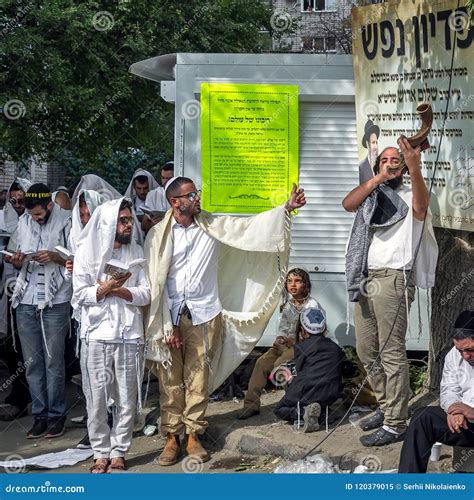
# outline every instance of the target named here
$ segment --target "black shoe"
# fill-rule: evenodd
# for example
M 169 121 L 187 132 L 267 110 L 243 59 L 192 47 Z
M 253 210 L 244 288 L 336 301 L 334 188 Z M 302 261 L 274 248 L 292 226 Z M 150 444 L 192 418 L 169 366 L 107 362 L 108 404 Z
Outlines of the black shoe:
M 48 428 L 48 424 L 46 419 L 35 419 L 34 422 L 33 426 L 27 433 L 27 439 L 35 439 L 40 438 L 44 436 Z
M 388 431 L 381 427 L 373 433 L 360 437 L 360 441 L 363 446 L 368 447 L 377 446 L 381 446 L 398 442 L 403 440 L 405 436 L 405 433 L 396 434 Z
M 64 420 L 65 419 L 62 418 L 58 419 L 48 419 L 48 429 L 45 437 L 48 439 L 58 437 L 64 434 L 65 430 L 65 425 Z
M 261 410 L 249 408 L 244 408 L 237 417 L 237 419 L 242 420 L 244 420 L 256 415 L 259 415 Z
M 374 414 L 370 417 L 364 419 L 360 421 L 359 425 L 362 430 L 366 431 L 370 430 L 377 429 L 383 425 L 384 419 L 384 414 L 379 407 Z
M 90 449 L 91 447 L 91 445 L 88 433 L 86 433 L 76 446 L 77 448 L 82 449 Z

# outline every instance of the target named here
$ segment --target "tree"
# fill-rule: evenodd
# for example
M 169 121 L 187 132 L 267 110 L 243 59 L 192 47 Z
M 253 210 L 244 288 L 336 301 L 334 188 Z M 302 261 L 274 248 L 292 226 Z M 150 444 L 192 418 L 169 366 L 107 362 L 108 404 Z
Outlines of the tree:
M 270 8 L 258 0 L 234 1 L 208 1 L 102 0 L 50 0 L 46 1 L 4 0 L 0 17 L 0 38 L 2 58 L 0 62 L 1 86 L 1 104 L 4 114 L 1 131 L 3 157 L 21 162 L 35 157 L 42 161 L 55 160 L 72 165 L 82 171 L 93 171 L 108 177 L 109 163 L 119 156 L 130 157 L 133 171 L 138 150 L 144 158 L 161 162 L 173 156 L 174 107 L 160 99 L 158 85 L 130 75 L 127 70 L 133 62 L 157 55 L 178 52 L 259 52 L 265 41 L 262 31 L 273 34 Z

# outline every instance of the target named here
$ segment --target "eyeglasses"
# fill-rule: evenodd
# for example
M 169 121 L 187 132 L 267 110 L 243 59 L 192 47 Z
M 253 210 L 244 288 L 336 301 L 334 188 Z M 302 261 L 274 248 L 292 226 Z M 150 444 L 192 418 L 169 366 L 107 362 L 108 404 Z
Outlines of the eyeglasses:
M 122 216 L 124 217 L 119 217 L 119 221 L 121 225 L 125 226 L 130 223 L 131 224 L 133 225 L 134 220 L 132 216 Z
M 25 200 L 23 199 L 10 198 L 9 201 L 11 205 L 16 206 L 16 205 L 23 206 L 25 205 Z
M 201 190 L 197 190 L 199 191 L 194 191 L 187 193 L 183 195 L 175 196 L 172 198 L 176 198 L 187 197 L 189 201 L 193 202 L 196 198 L 197 197 L 201 195 Z

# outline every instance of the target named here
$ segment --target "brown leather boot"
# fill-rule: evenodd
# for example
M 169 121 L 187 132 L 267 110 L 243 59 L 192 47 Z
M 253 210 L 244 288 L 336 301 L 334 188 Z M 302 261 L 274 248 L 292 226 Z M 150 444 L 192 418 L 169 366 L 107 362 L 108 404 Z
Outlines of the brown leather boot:
M 187 453 L 189 457 L 201 462 L 205 462 L 209 460 L 210 456 L 206 450 L 205 450 L 200 442 L 198 436 L 194 433 L 190 433 L 188 437 L 186 448 Z
M 168 433 L 166 443 L 164 448 L 162 452 L 159 457 L 158 463 L 162 466 L 169 466 L 173 465 L 177 463 L 180 452 L 179 436 Z

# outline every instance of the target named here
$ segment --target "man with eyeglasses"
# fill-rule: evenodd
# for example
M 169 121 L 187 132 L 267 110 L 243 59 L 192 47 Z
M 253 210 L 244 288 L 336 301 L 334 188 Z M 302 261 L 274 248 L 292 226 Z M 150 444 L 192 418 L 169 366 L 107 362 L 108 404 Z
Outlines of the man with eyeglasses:
M 142 307 L 150 303 L 150 291 L 142 265 L 119 274 L 107 274 L 108 263 L 113 259 L 125 265 L 143 257 L 143 250 L 132 237 L 134 221 L 132 203 L 128 198 L 120 198 L 102 204 L 96 208 L 78 240 L 73 269 L 73 283 L 74 289 L 72 305 L 80 317 L 82 387 L 86 398 L 88 420 L 87 424 L 90 443 L 94 453 L 94 463 L 89 472 L 98 474 L 126 470 L 125 454 L 131 445 L 134 420 L 137 410 L 141 410 L 141 396 L 140 391 L 143 369 L 144 332 Z M 112 428 L 108 423 L 108 407 L 111 399 L 114 405 Z
M 373 415 L 359 422 L 363 431 L 375 430 L 359 439 L 365 447 L 386 445 L 403 440 L 408 419 L 409 381 L 409 368 L 406 355 L 405 342 L 410 306 L 414 299 L 415 287 L 428 288 L 433 287 L 438 251 L 429 210 L 429 195 L 421 170 L 421 146 L 413 148 L 406 138 L 401 137 L 398 142 L 400 150 L 391 146 L 384 148 L 377 158 L 374 168 L 374 176 L 351 191 L 342 202 L 345 211 L 356 212 L 346 253 L 346 278 L 349 300 L 355 303 L 355 324 L 357 353 L 369 376 L 368 380 L 375 393 L 379 407 Z M 403 186 L 403 174 L 409 174 L 410 186 Z M 413 260 L 419 247 L 416 262 Z
M 248 218 L 215 215 L 200 211 L 200 192 L 190 178 L 176 177 L 167 182 L 166 193 L 171 209 L 162 221 L 150 230 L 145 245 L 148 277 L 151 289 L 151 303 L 147 334 L 149 358 L 157 362 L 155 367 L 160 383 L 161 432 L 166 436 L 166 444 L 159 458 L 159 465 L 166 466 L 176 464 L 180 454 L 180 439 L 186 437 L 186 453 L 191 460 L 202 463 L 211 458 L 199 440 L 209 425 L 205 418 L 209 392 L 221 384 L 249 353 L 257 342 L 277 305 L 286 274 L 286 268 L 289 249 L 290 212 L 305 205 L 304 191 L 294 186 L 287 204 Z
M 413 414 L 401 452 L 399 467 L 399 473 L 426 473 L 432 446 L 437 442 L 452 446 L 474 448 L 474 310 L 466 310 L 459 315 L 454 324 L 453 347 L 446 355 L 440 388 L 440 406 L 431 406 L 420 408 Z

